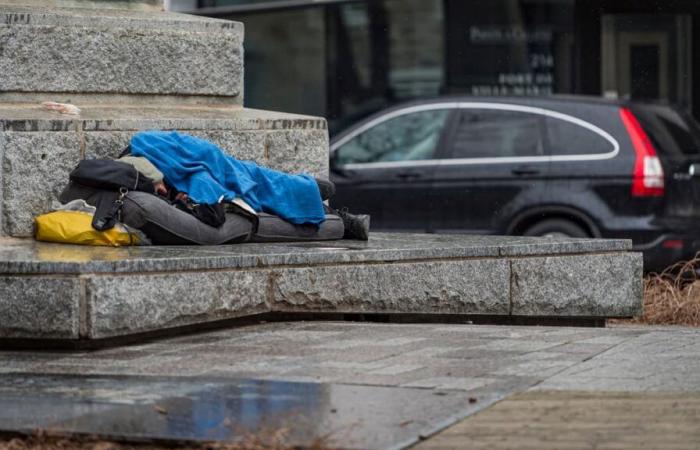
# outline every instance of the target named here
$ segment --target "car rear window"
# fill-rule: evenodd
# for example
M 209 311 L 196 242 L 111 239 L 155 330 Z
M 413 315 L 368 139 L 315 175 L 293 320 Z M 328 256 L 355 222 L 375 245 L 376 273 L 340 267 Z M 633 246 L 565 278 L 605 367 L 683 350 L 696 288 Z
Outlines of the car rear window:
M 453 137 L 449 158 L 518 157 L 540 156 L 544 154 L 540 128 L 541 116 L 534 114 L 504 110 L 480 109 L 466 108 L 460 112 L 460 118 Z
M 700 156 L 700 127 L 689 114 L 666 107 L 647 107 L 633 110 L 658 151 L 669 156 Z
M 399 162 L 424 160 L 433 158 L 436 148 L 450 112 L 450 109 L 431 109 L 429 110 L 406 113 L 380 123 L 354 137 L 346 143 L 340 146 L 336 152 L 337 164 L 354 164 L 386 162 Z
M 555 118 L 549 117 L 546 120 L 547 138 L 552 155 L 583 155 L 607 153 L 614 150 L 613 144 L 598 133 L 579 124 Z

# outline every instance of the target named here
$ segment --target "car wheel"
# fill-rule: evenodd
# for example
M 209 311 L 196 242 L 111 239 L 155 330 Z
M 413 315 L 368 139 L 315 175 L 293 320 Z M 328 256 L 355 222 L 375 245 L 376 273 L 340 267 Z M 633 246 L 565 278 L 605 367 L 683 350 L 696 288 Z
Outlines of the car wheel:
M 588 233 L 580 226 L 568 220 L 562 219 L 548 219 L 537 223 L 527 229 L 523 234 L 525 236 L 558 237 L 590 237 Z

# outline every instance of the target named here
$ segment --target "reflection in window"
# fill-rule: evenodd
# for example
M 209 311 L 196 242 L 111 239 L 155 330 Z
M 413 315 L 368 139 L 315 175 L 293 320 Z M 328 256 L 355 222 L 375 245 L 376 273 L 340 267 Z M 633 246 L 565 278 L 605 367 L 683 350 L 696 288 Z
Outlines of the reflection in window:
M 430 110 L 403 115 L 383 122 L 355 137 L 338 149 L 337 158 L 338 164 L 407 161 L 430 159 L 434 156 L 438 141 L 447 119 L 450 110 Z
M 673 110 L 663 106 L 646 105 L 646 107 L 635 110 L 635 114 L 642 124 L 655 147 L 674 158 L 700 154 L 700 128 L 694 118 L 689 114 L 681 110 Z
M 695 133 L 691 132 L 691 128 L 679 117 L 666 117 L 660 116 L 661 121 L 670 135 L 671 135 L 678 148 L 682 154 L 689 155 L 697 155 L 700 151 L 700 142 L 698 138 L 697 131 Z M 689 120 L 693 120 L 691 117 Z
M 451 158 L 513 157 L 534 156 L 544 155 L 540 129 L 540 117 L 533 114 L 506 111 L 490 110 L 466 110 L 461 113 L 459 124 L 453 138 Z
M 443 0 L 374 0 L 370 1 L 342 3 L 328 7 L 328 65 L 330 73 L 327 79 L 328 107 L 325 115 L 329 120 L 331 134 L 344 129 L 358 120 L 387 106 L 403 100 L 440 95 L 444 82 L 444 25 Z
M 574 88 L 574 60 L 575 0 L 445 0 L 446 41 L 446 92 L 488 96 L 527 95 L 548 95 L 554 93 L 571 92 Z
M 263 14 L 236 14 L 228 18 L 245 22 L 245 74 L 245 106 L 271 110 L 324 116 L 326 112 L 326 99 L 323 87 L 326 75 L 325 46 L 324 36 L 326 31 L 323 19 L 323 8 L 307 8 L 279 11 Z
M 599 134 L 575 124 L 558 119 L 549 118 L 546 120 L 547 126 L 547 136 L 552 155 L 575 155 L 598 154 L 610 152 L 614 149 L 611 143 Z

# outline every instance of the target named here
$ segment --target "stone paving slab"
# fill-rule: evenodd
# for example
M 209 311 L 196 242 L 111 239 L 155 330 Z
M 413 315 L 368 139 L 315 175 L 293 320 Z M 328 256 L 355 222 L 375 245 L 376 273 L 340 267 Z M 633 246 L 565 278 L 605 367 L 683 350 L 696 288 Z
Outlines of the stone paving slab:
M 423 385 L 437 386 L 473 378 L 483 381 L 492 379 L 483 386 L 488 389 L 491 384 L 510 384 L 525 389 L 551 378 L 549 362 L 561 360 L 573 369 L 604 357 L 608 352 L 625 345 L 644 351 L 637 343 L 643 343 L 650 332 L 636 329 L 596 328 L 521 327 L 480 325 L 395 324 L 338 322 L 278 322 L 207 332 L 160 340 L 149 343 L 90 351 L 37 352 L 33 351 L 0 351 L 0 371 L 21 373 L 74 373 L 108 375 L 175 375 L 185 377 L 205 375 L 225 377 L 288 380 L 306 376 L 319 383 L 365 384 L 382 386 Z M 599 337 L 607 338 L 611 343 L 593 346 L 571 347 Z M 651 353 L 644 353 L 641 358 L 661 358 L 659 346 Z M 640 378 L 654 372 L 651 366 L 639 371 Z M 690 338 L 700 342 L 700 331 L 689 332 Z M 687 379 L 687 386 L 700 386 L 694 379 Z M 671 331 L 666 337 L 671 338 L 676 335 Z M 440 377 L 445 383 L 434 383 Z M 532 364 L 524 368 L 523 362 Z
M 89 430 L 115 423 L 115 398 L 123 408 L 158 405 L 163 398 L 182 398 L 176 405 L 192 406 L 205 397 L 215 402 L 225 398 L 263 408 L 278 405 L 278 410 L 262 415 L 274 422 L 300 400 L 302 390 L 309 402 L 301 402 L 302 411 L 321 411 L 312 437 L 333 431 L 348 448 L 359 435 L 363 448 L 402 448 L 423 438 L 426 448 L 463 448 L 468 441 L 476 448 L 693 448 L 698 440 L 687 440 L 697 433 L 697 397 L 700 392 L 700 371 L 691 364 L 700 356 L 700 329 L 647 327 L 578 328 L 328 322 L 280 322 L 195 334 L 138 345 L 85 352 L 0 351 L 0 397 L 12 406 L 0 407 L 0 424 L 18 429 L 26 424 L 17 417 L 32 417 L 35 422 L 56 420 L 49 414 L 32 414 L 17 397 L 46 400 L 46 379 L 54 379 L 49 395 L 55 400 L 47 410 L 66 412 L 88 398 L 106 400 L 107 409 L 95 409 L 95 415 L 110 419 L 101 422 L 84 416 L 78 421 L 63 421 Z M 166 417 L 148 408 L 130 410 L 155 420 L 141 420 L 137 424 L 161 431 Z M 285 389 L 259 389 L 254 396 L 239 395 L 249 386 L 280 386 L 284 382 L 301 389 L 275 402 Z M 209 406 L 197 413 L 219 418 L 228 407 Z M 78 374 L 83 376 L 91 389 L 80 389 Z M 659 380 L 665 376 L 673 382 L 645 384 L 644 380 Z M 67 374 L 66 382 L 56 382 L 51 374 Z M 624 380 L 624 386 L 610 372 L 620 360 L 617 377 Z M 308 433 L 304 420 L 292 431 Z M 116 377 L 122 384 L 111 382 L 103 390 L 99 384 Z M 244 418 L 246 409 L 238 409 L 235 417 Z M 561 380 L 572 377 L 571 384 L 561 385 Z M 333 405 L 340 405 L 336 412 L 328 414 Z M 252 431 L 262 422 L 251 421 Z M 192 415 L 184 424 L 193 425 Z M 253 379 L 244 385 L 241 378 Z
M 639 392 L 697 392 L 700 386 L 700 346 L 697 330 L 681 329 L 660 330 L 648 332 L 633 341 L 623 342 L 596 358 L 569 368 L 544 382 L 536 389 L 549 390 L 569 390 L 588 391 L 605 390 Z M 645 355 L 654 355 L 654 359 L 647 359 Z
M 245 442 L 248 435 L 267 430 L 271 433 L 284 429 L 291 430 L 285 437 L 285 444 L 294 447 L 310 447 L 318 443 L 331 448 L 359 449 L 378 448 L 404 448 L 417 442 L 420 438 L 501 398 L 498 394 L 482 397 L 480 402 L 470 402 L 469 395 L 463 392 L 400 388 L 199 377 L 185 380 L 171 377 L 0 375 L 0 430 L 29 433 L 39 430 L 48 430 L 53 434 L 81 434 L 125 441 Z
M 0 339 L 61 339 L 71 341 L 97 340 L 195 325 L 265 313 L 295 313 L 448 314 L 502 316 L 525 315 L 531 316 L 596 318 L 632 316 L 640 311 L 642 262 L 639 254 L 627 252 L 629 241 L 418 235 L 374 233 L 368 242 L 353 241 L 271 244 L 251 244 L 211 247 L 157 247 L 101 248 L 39 243 L 29 240 L 6 239 L 0 242 L 0 292 L 7 293 L 0 300 Z M 532 277 L 526 264 L 532 264 L 544 274 L 553 266 L 552 276 Z M 551 294 L 564 287 L 567 291 L 564 304 Z M 572 276 L 564 286 L 557 274 L 563 270 Z M 590 267 L 598 267 L 594 277 L 587 274 Z M 52 310 L 50 321 L 40 312 Z

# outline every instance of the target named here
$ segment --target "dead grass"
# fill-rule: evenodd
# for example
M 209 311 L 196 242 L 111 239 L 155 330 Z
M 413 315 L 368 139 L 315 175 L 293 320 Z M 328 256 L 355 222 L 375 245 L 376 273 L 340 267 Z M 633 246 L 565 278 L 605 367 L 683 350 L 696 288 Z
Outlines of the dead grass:
M 700 278 L 697 273 L 700 268 L 700 253 L 693 259 L 686 262 L 680 262 L 659 273 L 648 274 L 644 279 L 644 311 L 643 315 L 632 320 L 631 323 L 638 323 L 658 325 L 669 325 L 700 326 Z
M 104 440 L 94 437 L 73 436 L 75 437 L 55 436 L 45 432 L 40 432 L 31 436 L 11 437 L 0 437 L 0 450 L 174 450 L 293 450 L 299 448 L 287 443 L 288 429 L 278 429 L 254 433 L 244 433 L 239 441 L 234 443 L 216 442 L 198 444 L 172 443 L 163 444 L 127 443 Z M 333 450 L 325 442 L 326 438 L 319 438 L 303 448 L 310 450 Z

